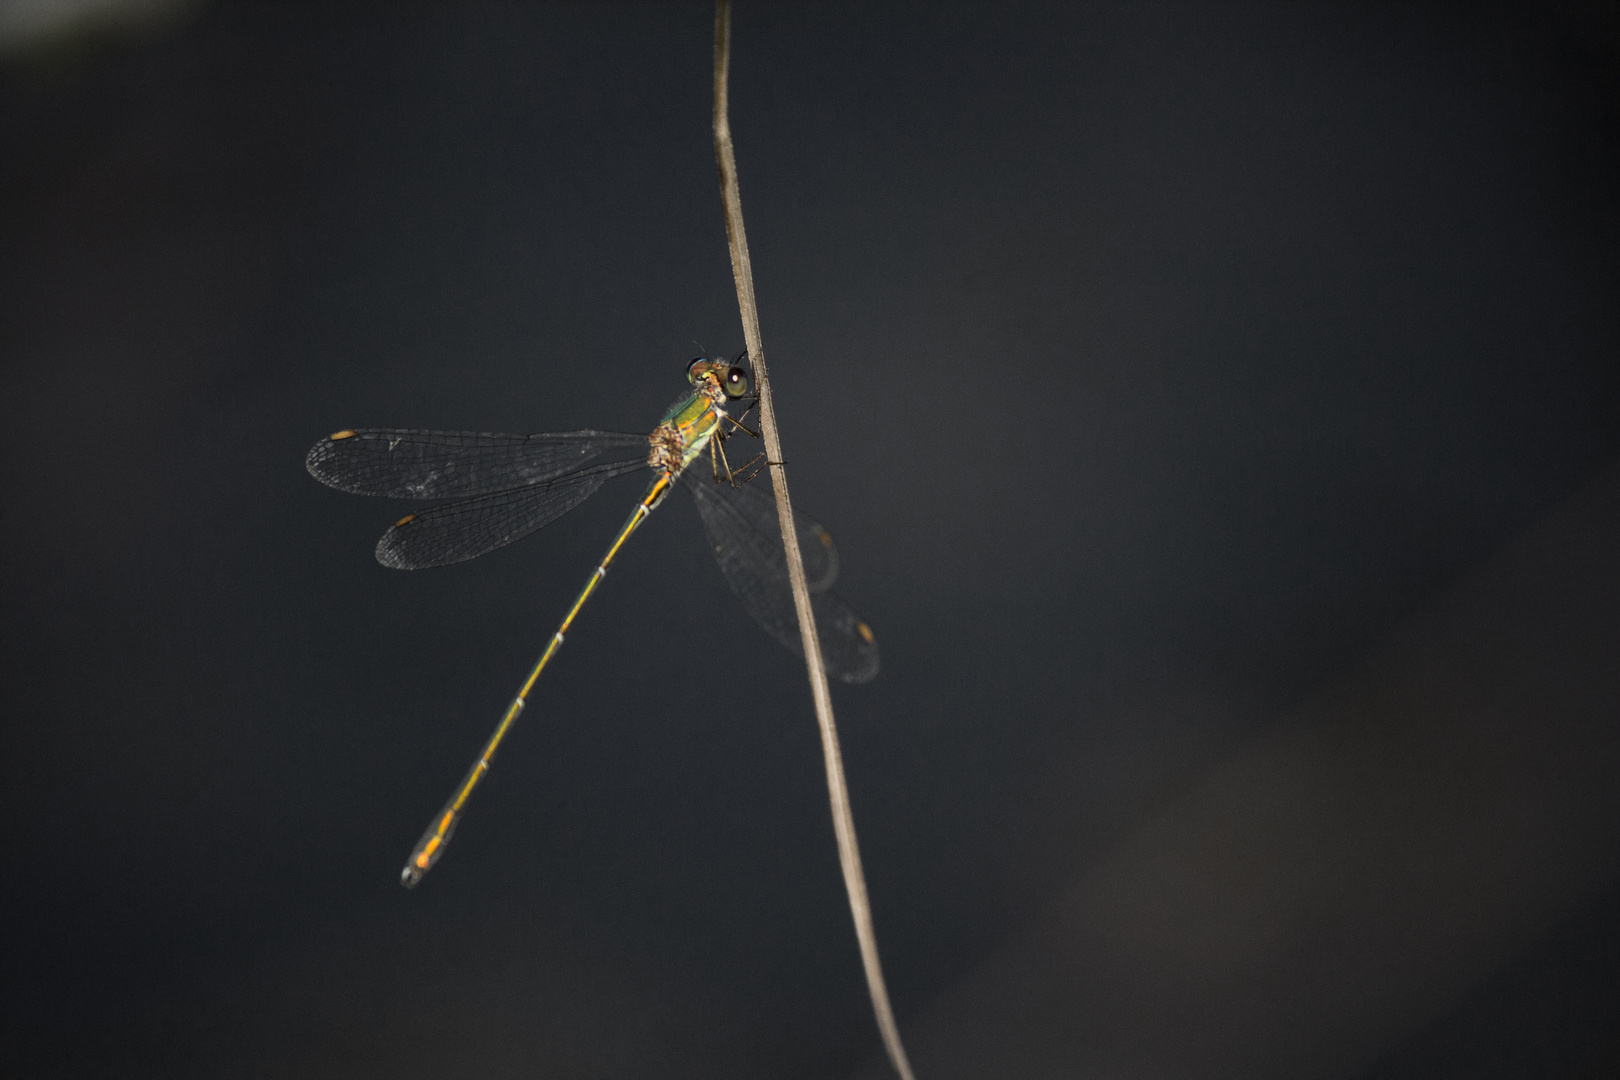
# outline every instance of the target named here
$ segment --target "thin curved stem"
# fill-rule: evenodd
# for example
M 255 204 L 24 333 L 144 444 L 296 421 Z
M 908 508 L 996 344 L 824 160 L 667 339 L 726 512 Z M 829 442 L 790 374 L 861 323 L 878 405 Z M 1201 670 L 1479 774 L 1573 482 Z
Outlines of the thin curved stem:
M 713 129 L 731 258 L 746 342 L 759 402 L 761 423 L 805 657 L 822 742 L 834 829 L 845 883 L 875 1017 L 891 1063 L 902 1080 L 914 1080 L 886 990 L 843 767 L 827 677 L 816 629 L 791 507 L 759 324 L 752 273 L 743 221 L 728 111 L 730 0 L 716 0 Z

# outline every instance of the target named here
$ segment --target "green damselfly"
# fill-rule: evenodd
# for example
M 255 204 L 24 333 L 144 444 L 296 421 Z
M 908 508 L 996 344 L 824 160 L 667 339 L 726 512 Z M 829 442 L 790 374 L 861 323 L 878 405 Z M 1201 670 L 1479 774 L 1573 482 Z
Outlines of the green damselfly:
M 385 567 L 417 569 L 465 561 L 504 546 L 562 517 L 615 477 L 650 469 L 654 479 L 564 617 L 459 787 L 428 826 L 401 873 L 402 884 L 413 888 L 443 854 L 473 793 L 574 621 L 626 541 L 679 480 L 691 491 L 725 580 L 757 621 L 790 651 L 802 651 L 775 505 L 766 484 L 747 484 L 749 467 L 735 473 L 724 455 L 725 440 L 748 431 L 742 420 L 730 417 L 727 407 L 749 396 L 749 375 L 739 364 L 699 357 L 687 366 L 692 392 L 674 405 L 649 435 L 586 431 L 528 435 L 396 429 L 346 429 L 321 440 L 308 453 L 305 466 L 316 479 L 339 490 L 362 495 L 449 501 L 399 519 L 377 542 L 376 557 Z M 876 639 L 867 624 L 829 589 L 838 571 L 838 553 L 829 533 L 809 517 L 794 515 L 827 672 L 847 682 L 862 683 L 875 677 L 880 662 Z M 635 450 L 639 457 L 602 464 L 585 464 L 606 452 Z M 710 473 L 688 469 L 707 451 Z

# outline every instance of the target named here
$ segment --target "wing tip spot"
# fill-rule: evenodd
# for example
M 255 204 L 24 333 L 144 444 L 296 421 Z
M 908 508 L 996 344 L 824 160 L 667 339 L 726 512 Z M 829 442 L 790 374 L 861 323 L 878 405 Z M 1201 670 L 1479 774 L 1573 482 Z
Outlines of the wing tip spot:
M 833 546 L 833 540 L 829 533 L 823 528 L 817 530 L 819 539 L 823 547 L 829 548 Z
M 396 529 L 404 526 L 414 520 L 418 516 L 413 513 L 406 515 L 393 524 Z
M 353 430 L 349 429 L 345 429 L 340 431 L 336 432 L 329 436 L 329 441 L 338 441 L 354 437 L 358 434 Z
M 856 627 L 857 631 L 861 638 L 868 644 L 875 644 L 875 636 L 869 626 L 863 621 L 858 621 Z

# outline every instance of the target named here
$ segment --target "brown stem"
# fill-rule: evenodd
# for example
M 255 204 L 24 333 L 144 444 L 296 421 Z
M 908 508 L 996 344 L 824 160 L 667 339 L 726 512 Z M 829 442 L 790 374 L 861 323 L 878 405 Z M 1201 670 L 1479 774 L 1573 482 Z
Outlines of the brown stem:
M 903 1080 L 914 1080 L 889 1001 L 880 961 L 844 772 L 826 672 L 817 635 L 791 507 L 759 325 L 752 273 L 743 221 L 728 113 L 730 0 L 716 0 L 713 129 L 731 258 L 747 347 L 759 400 L 760 418 L 812 694 L 821 735 L 834 828 L 844 878 L 875 1017 L 891 1063 Z

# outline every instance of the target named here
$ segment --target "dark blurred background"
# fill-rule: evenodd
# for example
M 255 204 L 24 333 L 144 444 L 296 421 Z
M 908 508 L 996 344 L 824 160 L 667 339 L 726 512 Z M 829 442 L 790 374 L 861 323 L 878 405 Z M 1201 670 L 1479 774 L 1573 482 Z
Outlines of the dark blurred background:
M 732 118 L 764 327 L 795 498 L 841 540 L 844 593 L 878 630 L 886 666 L 874 684 L 834 692 L 891 994 L 920 1076 L 1601 1076 L 1620 1071 L 1620 572 L 1616 5 L 739 6 L 735 16 Z M 623 480 L 544 533 L 468 565 L 407 575 L 377 566 L 371 545 L 403 508 L 325 490 L 301 466 L 308 445 L 342 426 L 646 430 L 681 389 L 688 358 L 742 348 L 709 141 L 711 9 L 705 5 L 65 4 L 17 0 L 0 13 L 0 323 L 4 945 L 0 1072 L 13 1076 L 882 1076 L 832 836 L 804 672 L 727 594 L 684 497 L 640 533 L 578 626 L 439 869 L 414 893 L 396 875 L 641 488 Z

